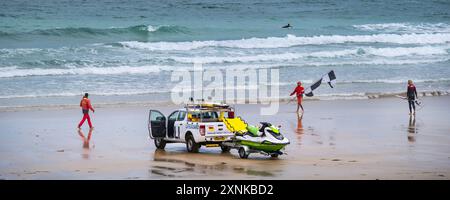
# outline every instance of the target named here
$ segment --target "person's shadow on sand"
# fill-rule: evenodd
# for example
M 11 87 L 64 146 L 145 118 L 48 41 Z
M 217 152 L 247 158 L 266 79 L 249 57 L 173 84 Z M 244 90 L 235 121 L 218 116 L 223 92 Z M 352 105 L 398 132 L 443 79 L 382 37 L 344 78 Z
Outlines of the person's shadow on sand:
M 78 133 L 81 138 L 83 142 L 83 144 L 82 146 L 84 150 L 82 155 L 84 156 L 82 157 L 88 159 L 89 157 L 90 142 L 93 130 L 94 129 L 91 129 L 89 130 L 87 138 L 85 136 L 81 129 L 77 131 L 79 132 Z

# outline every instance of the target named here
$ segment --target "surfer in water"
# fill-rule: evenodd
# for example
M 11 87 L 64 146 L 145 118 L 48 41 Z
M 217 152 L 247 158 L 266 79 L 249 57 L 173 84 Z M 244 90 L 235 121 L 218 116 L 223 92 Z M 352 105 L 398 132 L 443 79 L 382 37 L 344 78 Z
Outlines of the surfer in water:
M 283 28 L 292 28 L 292 27 L 289 22 L 288 24 L 282 27 Z
M 291 96 L 295 94 L 296 94 L 297 100 L 297 112 L 298 114 L 300 107 L 302 110 L 302 114 L 304 111 L 304 110 L 302 106 L 302 100 L 304 92 L 304 87 L 303 87 L 301 82 L 299 81 L 297 82 L 297 86 L 294 90 L 290 95 Z
M 410 115 L 415 115 L 415 102 L 418 97 L 415 85 L 414 85 L 412 80 L 408 80 L 407 93 L 407 98 L 409 106 Z
M 80 106 L 82 109 L 83 117 L 79 124 L 78 125 L 78 130 L 80 130 L 82 125 L 83 125 L 86 119 L 87 119 L 90 129 L 94 129 L 93 128 L 90 118 L 89 114 L 89 110 L 92 110 L 92 112 L 95 112 L 94 108 L 93 108 L 89 99 L 88 98 L 88 93 L 85 93 L 85 94 L 80 102 Z

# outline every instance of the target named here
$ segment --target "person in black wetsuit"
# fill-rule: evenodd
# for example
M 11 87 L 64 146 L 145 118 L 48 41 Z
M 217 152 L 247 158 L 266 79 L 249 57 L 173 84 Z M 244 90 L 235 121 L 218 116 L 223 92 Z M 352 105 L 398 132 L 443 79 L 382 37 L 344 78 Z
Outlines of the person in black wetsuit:
M 409 106 L 410 114 L 411 115 L 415 115 L 415 102 L 418 97 L 415 85 L 413 84 L 412 80 L 408 80 L 407 93 L 407 98 Z
M 282 27 L 283 28 L 292 28 L 292 27 L 289 22 L 288 24 Z

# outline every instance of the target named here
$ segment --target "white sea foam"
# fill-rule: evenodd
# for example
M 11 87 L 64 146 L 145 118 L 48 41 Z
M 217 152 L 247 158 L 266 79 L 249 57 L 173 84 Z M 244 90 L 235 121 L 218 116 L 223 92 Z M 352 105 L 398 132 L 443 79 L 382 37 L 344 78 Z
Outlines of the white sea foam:
M 358 80 L 360 79 L 354 80 L 346 80 L 340 79 L 336 80 L 336 84 L 340 84 L 345 83 L 345 84 L 360 83 L 379 83 L 396 84 L 400 83 L 402 84 L 406 84 L 406 83 L 409 78 L 407 77 L 404 78 L 398 77 L 390 79 L 378 79 Z M 414 79 L 414 83 L 427 83 L 446 82 L 450 82 L 450 78 L 437 78 L 435 79 Z M 295 83 L 291 82 L 280 82 L 275 84 L 270 84 L 273 85 L 284 86 L 288 86 L 290 85 L 295 86 Z M 313 80 L 301 80 L 303 84 L 309 84 L 313 83 Z
M 348 56 L 364 56 L 362 55 L 371 56 L 389 57 L 410 56 L 414 56 L 421 55 L 419 56 L 434 55 L 444 55 L 448 54 L 447 49 L 449 48 L 448 46 L 444 47 L 440 46 L 435 47 L 431 46 L 425 46 L 421 47 L 406 47 L 384 48 L 374 48 L 370 47 L 364 48 L 358 48 L 345 50 L 331 51 L 322 51 L 307 53 L 293 53 L 271 54 L 262 54 L 246 56 L 237 56 L 215 57 L 172 57 L 172 59 L 178 62 L 185 63 L 194 63 L 198 62 L 203 63 L 226 63 L 239 62 L 244 63 L 248 62 L 265 61 L 283 61 L 299 59 L 304 58 L 334 58 Z
M 151 25 L 148 25 L 147 28 L 148 33 L 149 32 L 153 32 L 158 30 L 159 27 L 155 27 Z
M 402 83 L 406 84 L 408 78 L 404 77 L 406 78 L 387 79 L 382 79 L 364 80 L 347 80 L 337 81 L 340 83 L 388 83 L 393 84 L 398 83 Z M 422 83 L 441 82 L 449 82 L 450 80 L 449 78 L 437 78 L 435 79 L 414 79 L 414 82 L 417 83 Z
M 340 44 L 341 43 L 383 43 L 406 44 L 445 44 L 450 42 L 450 33 L 427 33 L 425 34 L 385 34 L 363 35 L 325 35 L 306 37 L 299 37 L 292 35 L 288 35 L 284 37 L 253 38 L 237 40 L 228 40 L 218 41 L 214 40 L 206 41 L 170 42 L 141 42 L 135 41 L 119 42 L 122 46 L 130 48 L 143 49 L 154 51 L 185 51 L 209 47 L 241 48 L 245 49 L 262 48 L 280 48 L 304 45 Z
M 374 31 L 388 33 L 450 33 L 450 25 L 445 23 L 420 23 L 416 24 L 412 23 L 382 23 L 378 24 L 370 24 L 354 25 L 353 27 L 360 30 L 367 31 Z
M 315 94 L 314 97 L 307 99 L 324 100 L 331 100 L 354 99 L 365 99 L 385 97 L 393 97 L 397 95 L 404 94 L 404 91 L 394 91 L 392 92 L 379 92 L 371 93 L 357 92 L 329 93 Z M 12 95 L 0 96 L 0 99 L 6 99 L 29 98 L 42 98 L 65 97 L 73 97 L 80 96 L 84 93 L 80 91 L 81 92 L 65 92 L 59 93 L 39 94 L 17 95 Z M 149 91 L 143 90 L 141 91 L 128 91 L 106 92 L 91 92 L 90 95 L 101 96 L 118 96 L 147 95 L 151 95 L 157 93 L 169 93 L 169 91 L 155 91 L 153 90 Z M 437 96 L 450 95 L 450 90 L 425 90 L 420 92 L 419 96 Z M 292 98 L 288 96 L 280 96 L 280 98 L 274 98 L 274 100 L 288 100 Z M 128 101 L 128 102 L 113 102 L 110 104 L 116 104 L 133 103 L 133 102 Z M 1 108 L 8 108 L 8 106 L 2 106 Z M 139 101 L 135 101 L 134 103 L 139 103 Z M 249 99 L 252 101 L 257 99 Z M 246 101 L 242 101 L 243 103 Z
M 4 67 L 0 68 L 0 78 L 22 77 L 31 76 L 42 76 L 65 75 L 85 75 L 89 74 L 98 75 L 134 74 L 144 74 L 157 73 L 163 71 L 193 70 L 192 65 L 180 66 L 163 66 L 152 65 L 148 66 L 135 67 L 129 66 L 105 67 L 83 67 L 75 68 L 77 67 L 67 68 L 40 68 L 26 69 L 15 67 Z M 296 64 L 285 64 L 281 65 L 277 64 L 238 64 L 214 66 L 214 69 L 225 69 L 242 70 L 249 69 L 272 68 L 287 67 L 310 66 L 332 66 L 355 65 L 394 65 L 417 64 L 421 64 L 434 63 L 448 61 L 448 58 L 417 59 L 387 59 L 382 58 L 378 59 L 363 60 L 337 61 L 333 60 L 329 61 L 311 62 L 304 62 Z M 203 68 L 208 69 L 209 65 L 205 65 Z
M 427 64 L 448 61 L 448 59 L 446 58 L 437 58 L 435 59 L 416 59 L 418 60 L 411 59 L 403 60 L 381 59 L 374 59 L 366 61 L 348 61 L 326 62 L 310 62 L 303 64 L 306 66 L 333 66 L 354 65 L 397 65 L 418 64 Z
M 103 75 L 126 74 L 146 74 L 151 73 L 158 72 L 164 69 L 167 70 L 167 67 L 161 66 L 148 66 L 138 67 L 122 66 L 117 67 L 92 67 L 70 68 L 60 69 L 52 68 L 46 69 L 42 68 L 24 69 L 19 68 L 15 67 L 8 67 L 0 68 L 0 78 L 18 77 L 31 76 L 37 76 L 60 75 L 79 75 L 92 74 Z
M 84 92 L 80 91 L 78 92 L 72 92 L 50 93 L 38 93 L 34 94 L 12 95 L 8 95 L 0 96 L 0 99 L 23 98 L 35 98 L 56 97 L 65 97 L 80 96 L 84 94 Z M 147 90 L 130 90 L 126 91 L 113 91 L 109 92 L 91 91 L 90 94 L 93 95 L 103 96 L 134 95 L 142 95 L 149 94 L 164 93 L 168 93 L 169 91 Z
M 274 61 L 293 60 L 301 58 L 310 57 L 319 57 L 326 58 L 336 57 L 354 54 L 358 51 L 356 50 L 344 50 L 340 51 L 330 51 L 307 53 L 293 53 L 271 54 L 263 54 L 247 56 L 239 56 L 217 57 L 192 57 L 194 58 L 186 57 L 176 57 L 170 58 L 178 62 L 185 63 L 193 63 L 197 62 L 204 63 L 221 63 L 240 62 L 247 63 L 245 62 L 264 61 Z
M 422 46 L 420 47 L 405 47 L 383 48 L 362 48 L 362 49 L 366 54 L 379 56 L 388 57 L 409 56 L 424 55 L 443 55 L 448 54 L 447 49 L 449 49 L 449 46 Z

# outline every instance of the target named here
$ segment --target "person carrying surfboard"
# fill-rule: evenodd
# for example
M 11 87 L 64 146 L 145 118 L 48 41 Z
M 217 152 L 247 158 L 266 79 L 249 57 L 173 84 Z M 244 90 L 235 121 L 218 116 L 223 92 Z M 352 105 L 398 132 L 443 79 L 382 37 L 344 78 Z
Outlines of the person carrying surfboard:
M 415 103 L 417 97 L 418 99 L 417 91 L 415 85 L 414 85 L 412 80 L 408 80 L 407 93 L 407 98 L 409 106 L 410 115 L 415 115 Z
M 290 95 L 291 96 L 295 94 L 296 94 L 297 100 L 297 113 L 299 112 L 299 108 L 301 108 L 303 113 L 304 111 L 302 104 L 302 100 L 304 92 L 304 87 L 303 87 L 301 82 L 299 81 L 298 80 L 296 88 L 294 90 Z
M 79 124 L 78 125 L 78 129 L 80 130 L 82 125 L 83 125 L 86 119 L 87 119 L 90 129 L 94 129 L 93 128 L 90 118 L 89 114 L 89 110 L 92 110 L 92 112 L 95 112 L 94 108 L 93 108 L 89 99 L 88 98 L 88 93 L 85 93 L 85 94 L 80 102 L 80 106 L 82 109 L 83 117 Z

